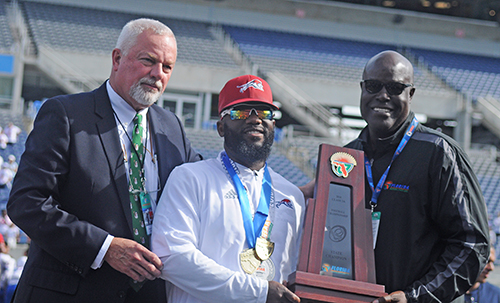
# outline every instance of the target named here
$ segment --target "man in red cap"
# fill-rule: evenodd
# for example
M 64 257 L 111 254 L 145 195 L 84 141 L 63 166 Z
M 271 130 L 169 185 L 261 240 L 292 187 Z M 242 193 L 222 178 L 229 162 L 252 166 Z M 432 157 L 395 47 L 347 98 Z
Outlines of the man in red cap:
M 274 126 L 273 111 L 278 109 L 273 103 L 271 88 L 263 79 L 252 75 L 246 75 L 229 80 L 219 94 L 219 118 L 217 125 L 218 134 L 224 138 L 224 149 L 217 158 L 180 166 L 172 171 L 157 209 L 153 225 L 152 248 L 164 264 L 161 277 L 167 280 L 168 303 L 204 302 L 300 302 L 298 297 L 281 284 L 296 267 L 305 207 L 304 196 L 300 190 L 266 165 L 274 137 Z

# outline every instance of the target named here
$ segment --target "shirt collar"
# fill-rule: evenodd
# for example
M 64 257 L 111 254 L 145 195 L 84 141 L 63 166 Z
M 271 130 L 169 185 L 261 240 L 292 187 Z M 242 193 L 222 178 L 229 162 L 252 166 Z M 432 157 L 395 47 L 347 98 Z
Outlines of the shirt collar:
M 110 84 L 108 79 L 106 83 L 108 94 L 112 107 L 119 121 L 129 124 L 134 118 L 137 113 L 134 108 L 129 104 L 119 95 L 113 89 Z M 141 113 L 145 119 L 143 119 L 144 122 L 147 118 L 148 106 L 144 109 L 139 111 L 138 113 Z
M 403 137 L 408 127 L 411 123 L 415 115 L 411 110 L 409 114 L 404 122 L 393 135 L 385 138 L 382 138 L 376 141 L 376 148 L 377 154 L 381 153 L 385 153 L 387 150 L 396 149 Z M 373 152 L 369 143 L 369 136 L 368 125 L 362 131 L 359 136 L 359 137 L 364 147 L 363 149 L 370 155 L 368 156 L 373 156 Z

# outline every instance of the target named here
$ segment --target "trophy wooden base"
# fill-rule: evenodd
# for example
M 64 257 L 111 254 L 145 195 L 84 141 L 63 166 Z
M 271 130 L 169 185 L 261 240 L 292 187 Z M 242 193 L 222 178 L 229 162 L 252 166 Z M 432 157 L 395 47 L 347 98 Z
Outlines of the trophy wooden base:
M 288 277 L 288 288 L 301 298 L 302 303 L 317 303 L 321 302 L 338 303 L 347 303 L 370 302 L 386 295 L 384 286 L 376 284 L 375 265 L 373 246 L 371 214 L 365 205 L 365 189 L 364 155 L 362 151 L 323 144 L 320 146 L 314 198 L 308 200 L 297 270 Z M 340 239 L 333 238 L 326 231 L 336 225 L 344 227 L 345 236 Z M 337 268 L 344 269 L 343 273 L 348 273 L 353 277 L 341 276 L 334 272 Z M 340 256 L 351 262 L 339 262 L 328 255 Z M 346 238 L 348 243 L 342 243 Z M 334 275 L 320 275 L 326 273 Z
M 327 276 L 305 272 L 297 271 L 289 276 L 288 286 L 295 294 L 301 298 L 301 303 L 314 303 L 319 302 L 342 303 L 371 302 L 377 298 L 382 297 L 386 295 L 384 286 L 376 284 Z

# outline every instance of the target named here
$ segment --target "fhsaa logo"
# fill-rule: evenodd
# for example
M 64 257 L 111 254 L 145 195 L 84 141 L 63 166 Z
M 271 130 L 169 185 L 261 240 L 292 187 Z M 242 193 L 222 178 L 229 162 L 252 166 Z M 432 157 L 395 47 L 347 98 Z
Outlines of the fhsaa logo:
M 239 88 L 240 88 L 240 93 L 242 93 L 246 91 L 247 89 L 251 87 L 259 90 L 264 91 L 263 85 L 261 81 L 257 79 L 254 79 L 244 84 L 236 87 Z
M 343 152 L 340 152 L 333 154 L 330 159 L 331 164 L 333 173 L 339 177 L 347 178 L 349 176 L 348 175 L 357 164 L 357 163 L 354 157 L 347 153 Z

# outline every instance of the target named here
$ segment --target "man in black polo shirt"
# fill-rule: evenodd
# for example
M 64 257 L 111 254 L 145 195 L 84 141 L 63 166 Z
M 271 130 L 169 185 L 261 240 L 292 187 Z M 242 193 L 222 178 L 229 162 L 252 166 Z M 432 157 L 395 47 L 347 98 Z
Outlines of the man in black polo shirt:
M 488 260 L 489 246 L 486 208 L 479 185 L 465 153 L 454 140 L 436 131 L 419 124 L 409 106 L 415 91 L 413 84 L 413 67 L 405 57 L 394 51 L 384 51 L 370 59 L 364 69 L 360 104 L 362 116 L 368 125 L 357 138 L 346 146 L 365 151 L 366 185 L 366 200 L 374 215 L 374 240 L 377 283 L 385 285 L 388 296 L 379 299 L 374 302 L 450 302 L 465 293 L 473 284 Z

